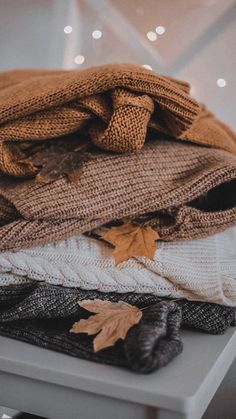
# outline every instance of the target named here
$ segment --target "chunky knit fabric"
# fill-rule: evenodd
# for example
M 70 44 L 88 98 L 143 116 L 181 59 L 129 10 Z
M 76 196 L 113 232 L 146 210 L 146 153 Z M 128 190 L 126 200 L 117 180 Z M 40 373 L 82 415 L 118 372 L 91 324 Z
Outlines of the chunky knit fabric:
M 32 167 L 26 164 L 17 162 L 20 156 L 19 150 L 11 143 L 27 140 L 43 140 L 58 137 L 85 129 L 89 137 L 95 144 L 104 149 L 122 152 L 131 152 L 136 151 L 144 145 L 148 128 L 182 139 L 225 149 L 236 154 L 236 137 L 230 129 L 213 117 L 204 107 L 197 104 L 189 95 L 189 88 L 188 84 L 166 77 L 161 76 L 139 67 L 131 65 L 108 65 L 79 71 L 53 71 L 35 70 L 13 71 L 0 74 L 0 170 L 12 175 L 25 176 L 32 174 Z
M 94 290 L 84 290 L 77 288 L 72 288 L 57 286 L 45 283 L 39 283 L 29 280 L 25 284 L 0 287 L 0 294 L 1 322 L 10 322 L 35 318 L 44 319 L 71 317 L 78 318 L 81 312 L 85 313 L 84 309 L 79 306 L 77 302 L 87 299 L 100 299 L 114 302 L 123 301 L 141 308 L 147 307 L 162 301 L 173 301 L 149 294 L 123 293 L 124 294 L 99 292 Z M 182 310 L 182 317 L 181 322 L 182 326 L 189 327 L 212 334 L 223 334 L 230 325 L 236 325 L 236 309 L 232 307 L 228 307 L 216 304 L 190 301 L 183 299 L 174 300 Z
M 130 155 L 120 155 L 108 153 L 96 153 L 94 158 L 85 164 L 79 185 L 69 183 L 63 178 L 47 185 L 35 184 L 33 180 L 21 180 L 4 176 L 0 177 L 0 250 L 15 250 L 56 241 L 95 228 L 113 220 L 128 217 L 147 223 L 157 230 L 162 240 L 167 241 L 189 240 L 204 237 L 228 228 L 236 223 L 236 156 L 225 151 L 163 139 L 158 141 L 154 139 L 146 144 L 144 148 L 137 153 Z
M 185 300 L 174 301 L 168 300 L 163 300 L 151 295 L 100 293 L 96 291 L 83 291 L 77 288 L 67 288 L 45 284 L 37 284 L 33 282 L 24 285 L 0 287 L 0 334 L 18 339 L 44 347 L 82 358 L 110 364 L 128 367 L 138 372 L 147 373 L 164 366 L 183 350 L 179 332 L 180 322 L 182 322 L 182 326 L 194 327 L 209 333 L 222 333 L 231 325 L 235 324 L 235 309 L 212 304 L 189 302 Z M 139 324 L 131 328 L 124 342 L 119 340 L 114 347 L 94 353 L 92 347 L 92 337 L 85 334 L 73 334 L 68 332 L 74 322 L 82 318 L 87 318 L 90 314 L 79 306 L 78 300 L 96 298 L 114 301 L 124 301 L 137 306 L 143 310 L 143 318 Z
M 236 306 L 236 226 L 223 232 L 207 238 L 188 242 L 172 243 L 159 242 L 154 261 L 143 257 L 134 258 L 115 267 L 113 249 L 102 242 L 83 235 L 75 236 L 65 241 L 15 252 L 4 252 L 0 254 L 0 285 L 20 284 L 30 279 L 68 287 L 78 287 L 82 289 L 122 293 L 132 292 L 141 294 L 150 293 L 159 296 L 168 296 L 174 298 L 186 298 L 190 300 L 206 301 L 226 305 Z
M 183 347 L 180 335 L 181 310 L 175 302 L 169 301 L 160 301 L 143 311 L 143 316 L 139 324 L 130 329 L 124 341 L 119 343 L 113 348 L 94 353 L 92 346 L 92 338 L 84 335 L 75 335 L 68 332 L 73 323 L 72 313 L 75 309 L 78 313 L 74 320 L 89 317 L 88 312 L 80 308 L 72 293 L 70 302 L 64 289 L 53 288 L 47 287 L 47 297 L 44 289 L 39 287 L 35 290 L 30 292 L 27 297 L 13 308 L 9 308 L 6 312 L 0 310 L 0 334 L 17 338 L 59 351 L 83 358 L 100 362 L 128 367 L 137 372 L 144 373 L 149 373 L 166 365 L 181 352 Z M 66 306 L 68 310 L 71 302 L 71 313 L 65 317 Z M 0 289 L 0 300 L 4 296 L 4 290 Z M 13 317 L 18 317 L 18 320 L 24 318 L 29 320 L 14 321 Z M 32 305 L 36 296 L 37 302 L 34 310 Z M 17 311 L 23 315 L 16 316 Z M 52 316 L 50 309 L 54 307 Z M 41 311 L 40 307 L 45 309 Z M 58 319 L 53 321 L 50 319 Z

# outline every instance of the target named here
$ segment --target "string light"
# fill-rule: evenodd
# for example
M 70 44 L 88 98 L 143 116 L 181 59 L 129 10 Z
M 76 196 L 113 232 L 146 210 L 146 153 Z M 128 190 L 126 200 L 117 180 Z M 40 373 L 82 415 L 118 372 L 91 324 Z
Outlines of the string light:
M 141 66 L 148 70 L 152 70 L 152 67 L 151 66 L 147 64 L 144 64 Z
M 151 31 L 148 31 L 146 35 L 148 39 L 152 42 L 156 41 L 157 39 L 157 34 L 155 32 Z
M 222 87 L 221 88 L 226 86 L 226 84 L 227 84 L 225 79 L 221 78 L 218 78 L 216 83 L 218 87 Z
M 97 40 L 101 38 L 103 34 L 102 35 L 102 31 L 98 30 L 94 30 L 92 33 L 92 37 Z
M 159 35 L 163 35 L 164 34 L 166 30 L 164 26 L 157 26 L 156 29 L 155 28 L 157 34 Z
M 68 34 L 72 33 L 73 28 L 70 26 L 65 26 L 64 29 L 64 33 L 67 34 Z
M 83 64 L 85 60 L 85 57 L 82 55 L 78 55 L 74 58 L 74 62 L 79 65 Z

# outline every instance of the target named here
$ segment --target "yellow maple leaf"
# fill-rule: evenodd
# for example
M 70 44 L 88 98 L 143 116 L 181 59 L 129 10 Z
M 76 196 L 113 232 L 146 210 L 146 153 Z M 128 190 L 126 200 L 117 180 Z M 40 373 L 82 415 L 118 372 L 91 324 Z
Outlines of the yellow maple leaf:
M 136 224 L 130 221 L 127 221 L 122 225 L 118 227 L 113 227 L 108 231 L 102 235 L 102 238 L 115 246 L 114 254 L 116 265 L 131 258 L 139 256 L 144 256 L 150 259 L 154 259 L 155 252 L 157 249 L 157 245 L 156 241 L 160 238 L 157 232 L 156 232 L 149 226 L 144 226 Z
M 79 305 L 89 311 L 97 314 L 92 316 L 87 319 L 83 319 L 75 323 L 69 332 L 76 333 L 86 333 L 90 335 L 96 334 L 100 332 L 95 338 L 93 342 L 94 351 L 96 352 L 107 347 L 113 346 L 118 339 L 125 339 L 128 331 L 132 326 L 138 323 L 142 317 L 142 311 L 137 307 L 121 301 L 116 303 L 97 299 L 93 300 L 88 300 L 78 301 Z

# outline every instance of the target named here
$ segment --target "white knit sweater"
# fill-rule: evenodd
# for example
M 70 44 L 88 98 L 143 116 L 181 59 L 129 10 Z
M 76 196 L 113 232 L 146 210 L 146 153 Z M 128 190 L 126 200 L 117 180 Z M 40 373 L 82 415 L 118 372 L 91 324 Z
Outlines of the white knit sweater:
M 30 279 L 58 285 L 110 292 L 119 292 L 151 293 L 161 296 L 168 296 L 176 298 L 186 298 L 192 300 L 205 301 L 232 306 L 236 306 L 236 226 L 222 233 L 198 241 L 175 243 L 159 243 L 159 248 L 156 253 L 154 261 L 141 257 L 127 261 L 115 267 L 112 249 L 97 240 L 80 235 L 57 243 L 15 252 L 0 253 L 0 285 L 5 285 L 22 283 Z

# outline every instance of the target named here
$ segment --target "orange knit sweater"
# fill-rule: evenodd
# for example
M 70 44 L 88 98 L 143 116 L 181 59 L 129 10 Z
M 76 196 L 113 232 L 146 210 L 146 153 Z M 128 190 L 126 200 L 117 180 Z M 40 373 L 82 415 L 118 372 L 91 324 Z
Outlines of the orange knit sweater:
M 18 147 L 19 141 L 36 140 L 46 140 L 82 130 L 86 132 L 87 138 L 103 149 L 121 152 L 134 152 L 143 147 L 148 129 L 155 129 L 157 141 L 160 134 L 164 133 L 181 140 L 194 142 L 223 149 L 236 154 L 236 136 L 229 128 L 219 121 L 202 106 L 190 97 L 188 84 L 168 77 L 164 77 L 137 66 L 129 65 L 106 65 L 99 67 L 95 67 L 79 71 L 26 70 L 5 72 L 0 74 L 0 171 L 17 176 L 28 176 L 33 174 L 33 166 L 27 163 L 18 161 L 22 158 L 22 153 Z

